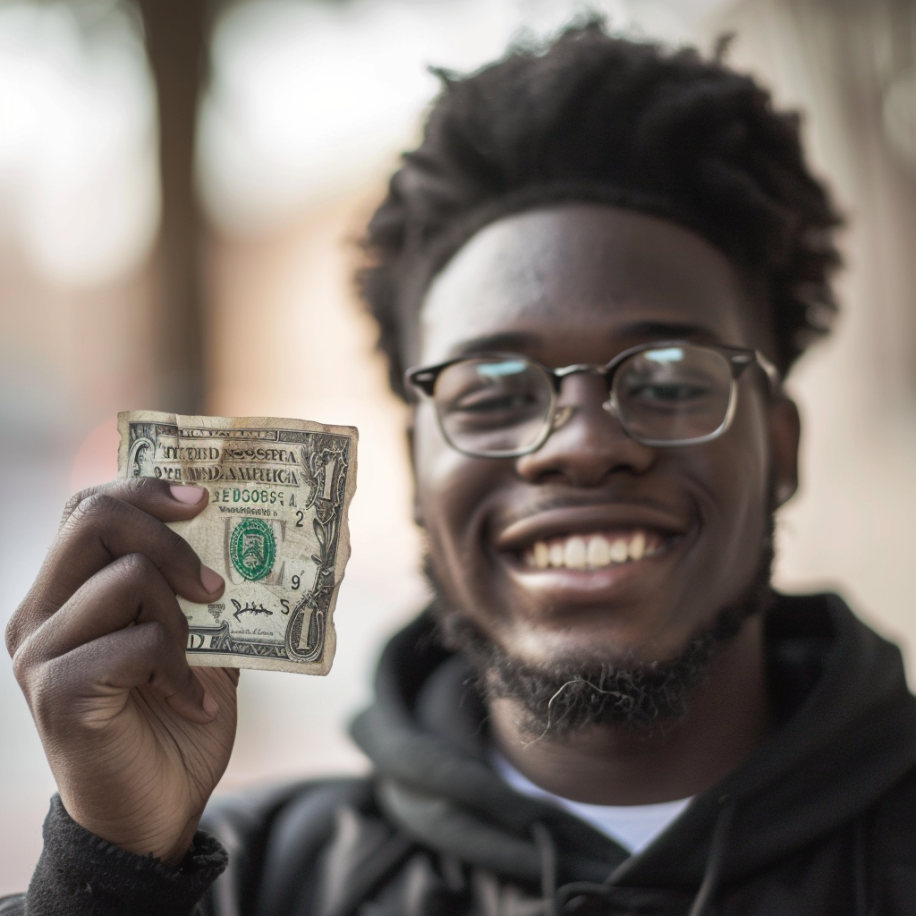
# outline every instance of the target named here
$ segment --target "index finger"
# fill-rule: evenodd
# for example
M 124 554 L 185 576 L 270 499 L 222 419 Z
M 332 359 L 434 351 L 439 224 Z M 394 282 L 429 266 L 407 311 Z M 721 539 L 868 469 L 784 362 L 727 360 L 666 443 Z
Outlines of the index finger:
M 207 490 L 202 487 L 172 483 L 150 477 L 120 478 L 75 493 L 65 505 L 59 527 L 59 531 L 63 529 L 79 506 L 86 501 L 100 495 L 111 496 L 144 511 L 163 522 L 186 520 L 195 516 L 207 505 Z
M 193 487 L 174 487 L 153 479 L 122 480 L 83 493 L 70 512 L 31 589 L 7 627 L 7 648 L 12 654 L 23 640 L 61 607 L 91 577 L 118 558 L 135 553 L 147 557 L 160 572 L 173 591 L 194 602 L 209 602 L 221 592 L 224 584 L 222 578 L 203 564 L 188 543 L 163 523 L 194 517 L 206 505 L 205 492 Z M 199 490 L 196 502 L 190 503 L 173 495 L 177 491 L 182 498 L 190 490 Z

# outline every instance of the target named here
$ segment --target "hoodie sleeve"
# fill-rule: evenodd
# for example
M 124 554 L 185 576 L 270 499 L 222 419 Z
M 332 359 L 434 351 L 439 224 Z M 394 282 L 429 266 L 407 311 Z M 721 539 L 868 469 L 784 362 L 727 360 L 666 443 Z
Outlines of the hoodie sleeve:
M 174 916 L 194 916 L 206 891 L 227 866 L 227 854 L 218 841 L 198 830 L 191 848 L 178 867 L 170 868 L 151 856 L 139 856 L 115 846 L 87 831 L 70 818 L 59 797 L 55 796 L 43 828 L 44 848 L 26 895 L 0 902 L 0 916 L 113 916 L 161 916 L 164 912 Z

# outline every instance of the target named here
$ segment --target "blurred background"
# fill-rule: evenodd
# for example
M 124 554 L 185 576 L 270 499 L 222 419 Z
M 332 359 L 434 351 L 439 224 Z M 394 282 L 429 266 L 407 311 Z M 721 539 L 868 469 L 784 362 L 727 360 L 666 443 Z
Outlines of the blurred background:
M 412 525 L 401 408 L 388 393 L 372 327 L 354 297 L 351 279 L 360 232 L 402 150 L 416 142 L 422 113 L 437 89 L 430 63 L 466 72 L 499 55 L 513 37 L 550 34 L 585 4 L 556 0 L 0 0 L 0 622 L 5 623 L 35 576 L 69 493 L 116 474 L 115 412 L 127 408 L 299 417 L 360 427 L 360 483 L 351 514 L 353 553 L 336 612 L 340 648 L 332 674 L 323 679 L 245 671 L 242 679 L 240 732 L 224 785 L 365 767 L 344 731 L 346 720 L 369 698 L 372 666 L 383 637 L 416 612 L 425 598 L 417 567 L 419 535 Z M 841 284 L 843 317 L 835 337 L 805 358 L 792 379 L 806 422 L 803 489 L 779 520 L 778 585 L 789 589 L 840 588 L 874 626 L 900 641 L 909 655 L 916 644 L 916 615 L 911 611 L 916 491 L 916 148 L 916 7 L 908 0 L 591 0 L 620 32 L 711 48 L 718 34 L 735 31 L 730 62 L 761 77 L 781 104 L 802 108 L 811 158 L 834 189 L 851 221 L 843 242 L 849 265 Z M 40 850 L 40 829 L 53 783 L 8 661 L 0 660 L 0 894 L 23 889 Z

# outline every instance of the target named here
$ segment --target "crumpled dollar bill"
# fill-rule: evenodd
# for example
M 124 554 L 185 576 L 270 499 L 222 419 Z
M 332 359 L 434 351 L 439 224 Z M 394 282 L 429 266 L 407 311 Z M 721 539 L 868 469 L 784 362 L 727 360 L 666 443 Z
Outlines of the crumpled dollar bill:
M 119 477 L 148 477 L 205 487 L 209 492 L 209 505 L 194 519 L 169 525 L 195 549 L 202 561 L 226 579 L 226 593 L 214 604 L 194 604 L 179 596 L 179 603 L 189 622 L 187 654 L 191 665 L 253 668 L 324 675 L 330 670 L 337 644 L 332 615 L 350 551 L 347 515 L 356 484 L 358 432 L 354 427 L 324 425 L 306 421 L 258 417 L 238 418 L 191 416 L 145 411 L 119 413 Z

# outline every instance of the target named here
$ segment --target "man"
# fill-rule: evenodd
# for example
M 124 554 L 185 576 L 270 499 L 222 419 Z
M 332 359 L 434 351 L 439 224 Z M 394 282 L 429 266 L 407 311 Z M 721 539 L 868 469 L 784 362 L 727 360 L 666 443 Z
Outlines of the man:
M 415 404 L 411 429 L 418 523 L 426 530 L 434 606 L 390 642 L 380 663 L 375 706 L 357 720 L 353 733 L 376 767 L 371 778 L 289 786 L 212 805 L 198 833 L 200 815 L 229 758 L 235 725 L 234 672 L 187 668 L 176 592 L 196 601 L 214 600 L 223 582 L 162 524 L 200 512 L 203 491 L 148 480 L 116 483 L 75 497 L 39 579 L 10 625 L 8 643 L 60 788 L 45 827 L 46 848 L 27 896 L 0 906 L 0 913 L 308 914 L 312 916 L 459 914 L 899 914 L 916 912 L 916 706 L 905 685 L 899 652 L 860 623 L 836 596 L 778 597 L 769 588 L 774 510 L 796 491 L 799 415 L 781 387 L 787 370 L 834 313 L 828 278 L 839 260 L 830 236 L 839 222 L 824 190 L 804 166 L 795 119 L 773 111 L 766 92 L 712 60 L 615 39 L 590 22 L 567 32 L 551 48 L 519 51 L 466 80 L 447 75 L 420 149 L 407 156 L 370 228 L 363 288 L 391 363 L 393 385 Z

